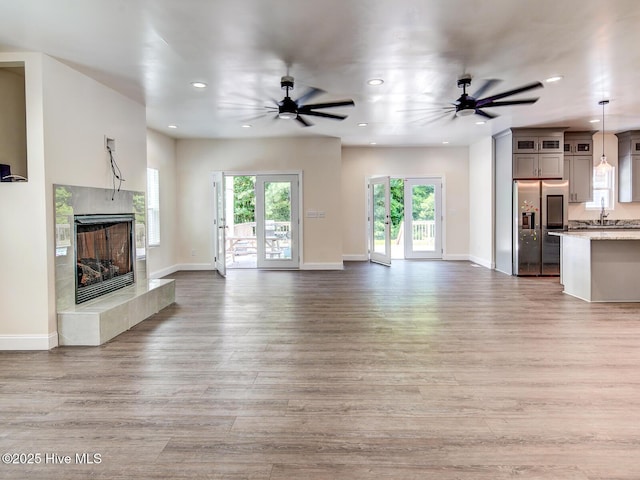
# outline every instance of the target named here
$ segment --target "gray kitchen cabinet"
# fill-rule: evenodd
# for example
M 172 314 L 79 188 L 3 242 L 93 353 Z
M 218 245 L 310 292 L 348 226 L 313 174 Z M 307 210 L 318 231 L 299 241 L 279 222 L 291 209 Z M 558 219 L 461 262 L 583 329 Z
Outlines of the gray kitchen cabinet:
M 593 183 L 593 157 L 590 155 L 577 155 L 573 156 L 567 155 L 564 159 L 564 179 L 569 180 L 569 203 L 583 203 L 592 201 Z
M 564 179 L 569 180 L 569 187 L 570 191 L 569 200 L 570 203 L 581 203 L 592 201 L 593 181 L 593 137 L 594 131 L 586 132 L 565 132 L 564 137 Z
M 564 167 L 563 156 L 561 153 L 549 154 L 521 154 L 513 154 L 513 179 L 550 178 L 563 178 L 563 173 Z
M 618 201 L 621 203 L 634 202 L 640 202 L 640 131 L 629 131 L 615 134 L 618 138 Z
M 548 134 L 532 135 L 526 135 L 514 134 L 513 141 L 513 154 L 522 153 L 563 153 L 563 136 L 562 132 L 552 132 Z
M 563 131 L 558 129 L 512 129 L 512 167 L 514 179 L 551 178 L 559 179 L 563 178 L 564 164 L 563 160 L 564 138 Z

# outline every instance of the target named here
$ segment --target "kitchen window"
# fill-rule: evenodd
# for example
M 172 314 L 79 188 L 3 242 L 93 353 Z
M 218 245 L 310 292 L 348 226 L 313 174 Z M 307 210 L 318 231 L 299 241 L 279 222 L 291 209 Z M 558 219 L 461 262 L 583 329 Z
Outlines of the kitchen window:
M 614 189 L 615 183 L 615 167 L 613 167 L 607 172 L 603 174 L 597 173 L 597 170 L 594 166 L 593 173 L 593 201 L 585 203 L 585 208 L 588 210 L 600 210 L 604 207 L 607 210 L 613 210 L 615 206 L 615 193 Z

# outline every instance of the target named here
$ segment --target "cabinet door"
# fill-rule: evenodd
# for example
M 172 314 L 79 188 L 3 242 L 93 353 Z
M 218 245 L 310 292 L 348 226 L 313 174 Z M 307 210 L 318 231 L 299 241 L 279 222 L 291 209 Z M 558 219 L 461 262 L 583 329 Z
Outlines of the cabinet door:
M 537 178 L 538 162 L 538 154 L 513 154 L 513 178 L 518 179 Z
M 563 137 L 561 136 L 543 136 L 538 138 L 538 153 L 563 153 L 564 146 Z
M 530 137 L 518 136 L 513 138 L 513 153 L 532 153 L 537 152 L 538 137 Z
M 570 187 L 570 201 L 577 203 L 584 203 L 592 200 L 593 182 L 593 159 L 591 155 L 573 156 L 571 160 Z
M 560 179 L 563 178 L 564 156 L 561 152 L 557 154 L 542 154 L 538 155 L 538 176 L 542 178 L 556 178 Z
M 640 155 L 631 155 L 631 174 L 632 188 L 631 197 L 633 202 L 640 202 Z
M 574 153 L 581 155 L 589 154 L 592 153 L 592 141 L 590 140 L 576 140 L 573 142 L 574 146 Z

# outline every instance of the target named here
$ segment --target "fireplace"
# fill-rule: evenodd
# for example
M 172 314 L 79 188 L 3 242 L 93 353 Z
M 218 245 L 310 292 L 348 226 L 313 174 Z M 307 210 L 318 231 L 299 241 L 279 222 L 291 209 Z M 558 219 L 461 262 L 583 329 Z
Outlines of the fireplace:
M 135 248 L 134 239 L 134 224 L 135 218 L 133 214 L 107 214 L 103 215 L 74 215 L 75 238 L 76 284 L 75 295 L 76 305 L 134 283 Z

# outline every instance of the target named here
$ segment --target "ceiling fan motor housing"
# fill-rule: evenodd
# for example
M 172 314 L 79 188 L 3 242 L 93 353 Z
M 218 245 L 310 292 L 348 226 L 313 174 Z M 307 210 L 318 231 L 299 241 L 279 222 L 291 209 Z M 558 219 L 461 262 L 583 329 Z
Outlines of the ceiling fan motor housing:
M 293 89 L 294 87 L 294 77 L 286 75 L 281 77 L 281 88 L 284 89 Z

